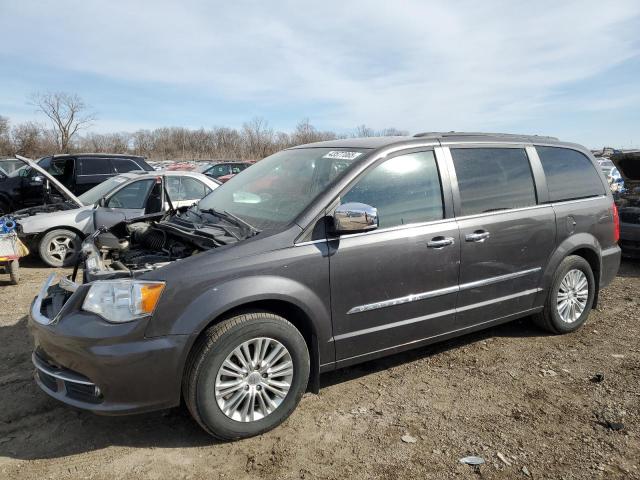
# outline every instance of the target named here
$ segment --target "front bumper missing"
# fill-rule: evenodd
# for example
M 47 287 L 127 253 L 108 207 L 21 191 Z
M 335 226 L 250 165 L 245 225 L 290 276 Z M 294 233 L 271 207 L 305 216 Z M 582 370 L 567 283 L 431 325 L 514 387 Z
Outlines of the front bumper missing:
M 43 302 L 49 297 L 50 289 L 55 283 L 58 280 L 57 286 L 64 291 L 71 293 L 75 292 L 79 287 L 79 285 L 66 277 L 62 277 L 56 273 L 52 273 L 46 280 L 31 306 L 31 316 L 34 321 L 42 325 L 49 325 L 55 322 L 59 317 L 62 312 L 62 308 L 52 319 L 42 313 Z

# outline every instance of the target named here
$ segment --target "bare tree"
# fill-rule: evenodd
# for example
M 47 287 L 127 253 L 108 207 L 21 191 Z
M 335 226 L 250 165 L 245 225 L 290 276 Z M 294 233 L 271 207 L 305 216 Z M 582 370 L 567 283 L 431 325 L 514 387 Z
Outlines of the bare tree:
M 260 159 L 272 153 L 274 140 L 274 133 L 264 118 L 256 117 L 250 121 L 243 124 L 243 133 L 247 159 L 248 158 Z
M 37 93 L 32 96 L 32 103 L 38 110 L 46 115 L 52 123 L 56 136 L 59 151 L 65 153 L 69 152 L 71 145 L 71 141 L 76 133 L 80 130 L 89 126 L 94 119 L 95 121 L 95 115 L 89 111 L 89 108 L 77 94 L 71 94 L 63 92 L 49 92 L 45 93 Z
M 371 128 L 366 126 L 365 124 L 360 124 L 362 125 L 357 126 L 355 130 L 354 136 L 357 137 L 371 137 L 376 136 L 376 135 L 375 131 Z
M 68 131 L 64 149 L 70 153 L 82 151 L 113 153 L 130 153 L 144 156 L 153 160 L 260 159 L 283 149 L 302 144 L 347 137 L 344 133 L 338 134 L 331 131 L 321 131 L 312 125 L 308 119 L 300 120 L 292 133 L 273 130 L 265 119 L 255 118 L 243 125 L 242 129 L 223 127 L 192 129 L 181 127 L 164 127 L 151 130 L 140 130 L 133 133 L 124 132 L 114 133 L 93 133 L 77 134 L 78 130 L 88 123 L 82 123 Z M 51 129 L 33 121 L 10 126 L 7 119 L 0 116 L 0 155 L 8 155 L 18 153 L 32 157 L 48 155 L 61 149 L 61 137 L 59 128 Z M 353 130 L 353 136 L 373 136 L 407 134 L 405 131 L 389 128 L 377 131 L 363 124 Z M 80 118 L 87 111 L 75 110 L 74 119 Z
M 4 156 L 13 153 L 12 150 L 13 150 L 10 137 L 10 128 L 8 119 L 6 117 L 0 116 L 0 155 Z

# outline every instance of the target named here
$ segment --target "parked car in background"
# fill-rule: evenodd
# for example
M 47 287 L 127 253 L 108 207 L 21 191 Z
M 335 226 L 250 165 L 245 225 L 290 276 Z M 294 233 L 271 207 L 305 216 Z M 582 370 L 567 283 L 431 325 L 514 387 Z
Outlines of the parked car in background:
M 22 208 L 48 204 L 58 204 L 73 196 L 72 192 L 59 182 L 55 181 L 46 171 L 36 163 L 24 157 L 17 156 L 16 158 L 0 160 L 0 216 L 4 215 Z
M 36 382 L 45 393 L 72 406 L 109 415 L 168 408 L 184 402 L 196 421 L 209 433 L 225 440 L 258 435 L 282 423 L 294 410 L 308 386 L 317 393 L 320 373 L 439 341 L 531 315 L 540 326 L 557 335 L 580 329 L 598 301 L 599 291 L 615 277 L 620 261 L 616 209 L 611 193 L 591 153 L 583 147 L 548 137 L 492 134 L 431 133 L 407 137 L 342 139 L 300 146 L 273 154 L 212 192 L 196 206 L 173 215 L 117 225 L 85 240 L 83 281 L 47 279 L 31 308 L 29 325 L 35 341 Z
M 221 161 L 199 167 L 197 171 L 211 177 L 219 180 L 223 183 L 238 173 L 253 165 L 253 162 L 241 161 Z
M 623 188 L 617 188 L 614 194 L 619 213 L 620 223 L 620 245 L 624 255 L 634 257 L 640 257 L 640 151 L 627 151 L 614 154 L 611 158 L 616 167 L 619 178 L 623 181 Z
M 77 260 L 83 239 L 100 227 L 108 227 L 127 219 L 167 211 L 170 207 L 177 208 L 192 205 L 207 195 L 218 186 L 219 182 L 204 175 L 193 172 L 150 172 L 134 171 L 112 177 L 77 197 L 73 196 L 62 204 L 34 207 L 16 212 L 14 216 L 17 220 L 20 237 L 34 252 L 38 252 L 42 260 L 48 265 L 54 267 L 73 265 Z
M 170 164 L 166 167 L 166 170 L 171 171 L 193 171 L 197 170 L 197 165 L 192 162 L 183 161 L 179 162 L 174 162 Z
M 599 160 L 598 158 L 598 163 L 606 179 L 608 177 L 611 171 L 614 167 L 613 163 L 610 159 L 606 158 L 600 158 Z
M 55 155 L 39 159 L 37 163 L 76 195 L 83 193 L 109 178 L 119 174 L 137 170 L 146 171 L 153 171 L 152 167 L 147 164 L 144 157 L 127 155 L 89 153 L 85 154 L 69 154 Z

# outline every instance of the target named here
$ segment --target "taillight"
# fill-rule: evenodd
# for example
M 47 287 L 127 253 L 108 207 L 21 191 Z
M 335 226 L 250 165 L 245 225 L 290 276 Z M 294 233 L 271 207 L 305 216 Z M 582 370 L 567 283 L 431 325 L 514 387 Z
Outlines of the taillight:
M 613 206 L 613 211 L 614 233 L 614 240 L 617 244 L 620 238 L 620 221 L 618 211 L 618 209 L 614 201 Z

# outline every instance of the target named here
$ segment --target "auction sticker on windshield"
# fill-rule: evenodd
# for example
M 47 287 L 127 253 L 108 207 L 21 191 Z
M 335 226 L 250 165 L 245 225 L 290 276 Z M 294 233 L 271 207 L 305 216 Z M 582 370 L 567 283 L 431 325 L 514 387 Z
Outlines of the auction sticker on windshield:
M 348 160 L 353 160 L 362 155 L 362 152 L 344 151 L 330 151 L 321 158 Z

